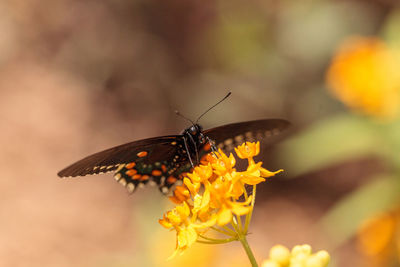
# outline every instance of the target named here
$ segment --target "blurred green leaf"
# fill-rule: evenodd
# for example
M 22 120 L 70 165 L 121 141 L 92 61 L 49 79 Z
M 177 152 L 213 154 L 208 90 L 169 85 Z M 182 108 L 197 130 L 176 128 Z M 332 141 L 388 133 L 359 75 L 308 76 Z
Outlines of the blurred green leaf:
M 400 171 L 400 121 L 398 120 L 396 121 L 392 121 L 389 123 L 377 123 L 374 125 L 377 131 L 379 131 L 380 143 L 379 149 L 383 156 L 394 166 Z
M 400 9 L 399 9 L 391 12 L 391 13 L 386 20 L 383 29 L 383 33 L 384 39 L 393 45 L 400 45 Z
M 283 143 L 280 148 L 279 157 L 283 163 L 283 167 L 288 174 L 292 177 L 329 166 L 343 161 L 365 155 L 381 153 L 380 150 L 379 138 L 377 138 L 377 131 L 369 121 L 360 117 L 344 114 L 321 121 L 308 128 L 303 132 L 297 135 Z
M 331 243 L 336 247 L 354 235 L 362 222 L 366 219 L 390 208 L 396 203 L 398 203 L 399 195 L 399 186 L 398 177 L 391 175 L 382 175 L 375 177 L 374 181 L 365 185 L 344 198 L 338 203 L 324 216 L 320 222 L 320 226 L 328 233 Z

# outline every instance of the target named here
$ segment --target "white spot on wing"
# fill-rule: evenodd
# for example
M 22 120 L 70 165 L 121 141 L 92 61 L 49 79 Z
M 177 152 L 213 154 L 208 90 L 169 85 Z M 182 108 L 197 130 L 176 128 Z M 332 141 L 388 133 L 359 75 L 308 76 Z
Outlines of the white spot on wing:
M 244 140 L 244 136 L 243 135 L 239 135 L 234 138 L 236 143 L 238 144 L 242 144 Z
M 161 188 L 162 193 L 166 194 L 170 191 L 169 190 L 168 188 L 164 186 L 164 187 Z
M 127 183 L 125 179 L 123 178 L 119 180 L 119 183 L 123 186 L 125 187 Z
M 128 183 L 126 187 L 129 193 L 133 193 L 135 189 L 135 185 L 132 183 Z
M 116 168 L 116 172 L 118 172 L 127 164 L 119 164 L 117 170 Z
M 119 173 L 117 173 L 114 175 L 114 179 L 118 181 L 121 177 L 121 174 Z
M 224 141 L 224 143 L 227 147 L 228 146 L 232 145 L 233 143 L 233 139 L 231 138 L 227 139 Z

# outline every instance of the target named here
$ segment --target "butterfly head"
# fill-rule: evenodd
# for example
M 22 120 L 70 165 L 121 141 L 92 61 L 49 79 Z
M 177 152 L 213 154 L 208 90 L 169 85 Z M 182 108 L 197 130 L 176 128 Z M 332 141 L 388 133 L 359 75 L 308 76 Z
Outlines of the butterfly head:
M 187 130 L 191 135 L 196 136 L 200 133 L 202 132 L 202 127 L 198 124 L 193 124 L 192 126 L 187 129 Z
M 183 131 L 183 134 L 190 135 L 192 136 L 194 140 L 197 140 L 201 143 L 199 144 L 203 144 L 207 141 L 206 140 L 202 131 L 203 131 L 203 129 L 201 125 L 197 124 L 193 124 L 193 125 L 189 127 Z

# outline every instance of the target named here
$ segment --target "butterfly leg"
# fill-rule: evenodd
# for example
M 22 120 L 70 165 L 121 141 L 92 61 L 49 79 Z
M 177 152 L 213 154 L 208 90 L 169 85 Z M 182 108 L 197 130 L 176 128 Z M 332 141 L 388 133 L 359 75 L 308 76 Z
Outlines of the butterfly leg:
M 187 141 L 185 136 L 183 136 L 184 144 L 186 151 L 186 153 L 188 157 L 191 164 L 192 168 L 194 168 L 194 165 L 190 155 L 190 152 L 188 148 Z
M 192 142 L 194 146 L 196 154 L 196 158 L 197 162 L 196 160 L 197 164 L 195 165 L 198 165 L 200 161 L 199 160 L 199 155 L 198 151 L 197 146 L 193 137 L 191 136 L 193 135 L 188 135 Z
M 206 139 L 208 143 L 209 143 L 213 154 L 217 157 L 216 152 L 217 152 L 217 148 L 215 147 L 215 143 L 207 136 L 206 135 Z

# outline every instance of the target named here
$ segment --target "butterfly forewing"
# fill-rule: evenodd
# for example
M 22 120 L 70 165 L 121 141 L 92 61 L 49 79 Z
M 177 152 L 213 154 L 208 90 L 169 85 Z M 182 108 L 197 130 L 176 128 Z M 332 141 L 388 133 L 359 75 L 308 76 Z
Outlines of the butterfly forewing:
M 209 129 L 204 131 L 204 134 L 214 141 L 217 146 L 223 150 L 230 151 L 234 149 L 232 148 L 241 144 L 246 141 L 263 141 L 268 143 L 268 138 L 274 136 L 278 134 L 288 127 L 290 124 L 288 121 L 280 119 L 266 119 L 262 120 L 258 120 L 242 122 L 230 124 L 225 125 L 214 128 Z
M 179 148 L 178 141 L 183 137 L 179 135 L 173 136 L 166 136 L 146 139 L 128 143 L 105 150 L 89 156 L 77 162 L 62 170 L 58 174 L 59 177 L 65 177 L 84 176 L 90 174 L 94 174 L 113 171 L 117 169 L 121 164 L 125 164 L 133 162 L 142 162 L 145 164 L 149 164 L 172 159 L 178 152 Z

